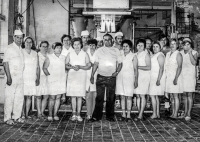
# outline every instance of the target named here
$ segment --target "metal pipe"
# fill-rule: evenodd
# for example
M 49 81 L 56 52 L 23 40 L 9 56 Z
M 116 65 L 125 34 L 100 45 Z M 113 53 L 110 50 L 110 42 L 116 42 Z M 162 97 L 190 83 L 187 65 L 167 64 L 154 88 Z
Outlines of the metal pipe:
M 131 12 L 126 12 L 112 11 L 101 11 L 89 12 L 85 11 L 84 10 L 83 15 L 101 15 L 105 14 L 105 15 L 109 14 L 113 15 L 111 14 L 116 15 L 131 15 Z

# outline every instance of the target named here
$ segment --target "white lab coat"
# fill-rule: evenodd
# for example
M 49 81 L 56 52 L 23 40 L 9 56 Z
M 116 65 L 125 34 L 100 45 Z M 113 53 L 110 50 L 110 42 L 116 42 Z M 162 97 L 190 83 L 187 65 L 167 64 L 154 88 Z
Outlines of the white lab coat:
M 14 43 L 11 44 L 7 46 L 9 47 L 6 47 L 4 55 L 4 59 L 3 62 L 8 62 L 11 76 L 12 80 L 12 84 L 10 86 L 6 85 L 5 92 L 4 112 L 4 121 L 6 121 L 12 119 L 17 119 L 21 117 L 23 103 L 24 99 L 23 80 L 24 62 L 24 59 L 21 47 L 19 47 Z

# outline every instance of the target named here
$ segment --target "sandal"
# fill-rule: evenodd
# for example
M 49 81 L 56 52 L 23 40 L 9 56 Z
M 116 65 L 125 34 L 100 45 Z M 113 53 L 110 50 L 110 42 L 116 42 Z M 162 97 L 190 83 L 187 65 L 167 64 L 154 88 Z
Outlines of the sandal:
M 59 121 L 59 117 L 58 116 L 54 116 L 54 120 L 57 121 Z
M 77 116 L 77 121 L 82 122 L 83 120 L 81 116 Z
M 47 117 L 48 121 L 53 121 L 53 117 L 49 116 Z
M 25 123 L 25 120 L 21 118 L 16 119 L 14 121 L 18 123 Z
M 190 121 L 191 119 L 191 117 L 190 116 L 186 116 L 185 119 L 186 121 Z
M 74 114 L 71 118 L 71 121 L 76 121 L 77 120 L 77 116 L 75 115 Z
M 5 123 L 8 125 L 14 125 L 15 124 L 13 120 L 14 119 L 9 119 L 11 120 L 7 120 Z

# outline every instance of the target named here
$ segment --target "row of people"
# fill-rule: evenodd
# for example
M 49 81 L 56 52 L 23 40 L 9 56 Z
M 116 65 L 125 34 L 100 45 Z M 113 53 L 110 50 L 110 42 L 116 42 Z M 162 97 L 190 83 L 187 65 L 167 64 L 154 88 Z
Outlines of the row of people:
M 57 115 L 60 105 L 60 100 L 66 96 L 71 97 L 72 111 L 71 121 L 77 120 L 81 121 L 83 120 L 80 115 L 82 103 L 82 98 L 85 97 L 87 105 L 87 119 L 91 121 L 101 120 L 102 116 L 103 106 L 105 91 L 106 89 L 106 116 L 109 121 L 114 121 L 114 107 L 116 94 L 121 95 L 122 119 L 130 120 L 133 93 L 137 95 L 137 103 L 139 114 L 135 121 L 143 119 L 143 113 L 146 103 L 145 95 L 150 94 L 153 107 L 153 114 L 150 118 L 160 118 L 158 95 L 164 95 L 164 92 L 172 94 L 176 102 L 179 93 L 186 92 L 187 98 L 185 108 L 187 108 L 185 112 L 185 117 L 191 119 L 190 115 L 192 106 L 192 94 L 195 90 L 195 68 L 197 57 L 197 52 L 192 49 L 192 42 L 189 38 L 184 39 L 183 45 L 183 51 L 179 52 L 177 49 L 177 42 L 174 38 L 170 42 L 170 52 L 165 55 L 161 52 L 166 50 L 157 41 L 153 45 L 153 53 L 146 49 L 146 41 L 141 39 L 136 42 L 137 53 L 132 53 L 133 47 L 131 40 L 123 40 L 120 46 L 117 49 L 113 44 L 113 39 L 111 35 L 107 34 L 103 36 L 104 46 L 100 48 L 96 51 L 97 41 L 93 39 L 88 41 L 89 32 L 85 31 L 81 34 L 82 38 L 72 38 L 67 35 L 61 37 L 61 43 L 57 42 L 52 46 L 53 54 L 47 54 L 49 43 L 46 41 L 42 41 L 39 46 L 40 50 L 38 53 L 32 50 L 35 41 L 30 37 L 23 38 L 23 33 L 17 29 L 14 34 L 14 43 L 6 48 L 4 60 L 4 66 L 7 78 L 7 82 L 5 95 L 4 120 L 7 124 L 13 124 L 14 120 L 20 122 L 24 122 L 24 118 L 29 118 L 29 112 L 31 104 L 31 96 L 36 96 L 37 102 L 38 117 L 43 119 L 45 110 L 48 101 L 49 116 L 48 114 L 48 121 L 59 120 Z M 176 119 L 178 111 L 179 103 L 174 103 L 172 116 Z M 115 34 L 115 39 L 124 35 L 119 32 Z M 21 50 L 22 40 L 24 40 L 24 49 Z M 127 116 L 125 109 L 127 107 Z

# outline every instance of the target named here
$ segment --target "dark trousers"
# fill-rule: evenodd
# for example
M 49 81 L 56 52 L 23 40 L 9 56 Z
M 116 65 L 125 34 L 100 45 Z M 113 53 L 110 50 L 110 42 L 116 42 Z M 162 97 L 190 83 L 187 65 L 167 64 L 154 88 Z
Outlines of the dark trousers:
M 92 117 L 98 120 L 102 119 L 103 113 L 103 105 L 104 101 L 105 89 L 106 87 L 106 117 L 108 118 L 112 118 L 114 117 L 114 113 L 115 99 L 116 98 L 115 91 L 116 81 L 116 77 L 109 76 L 111 77 L 102 76 L 98 74 L 97 77 L 96 85 L 97 93 L 95 108 Z

